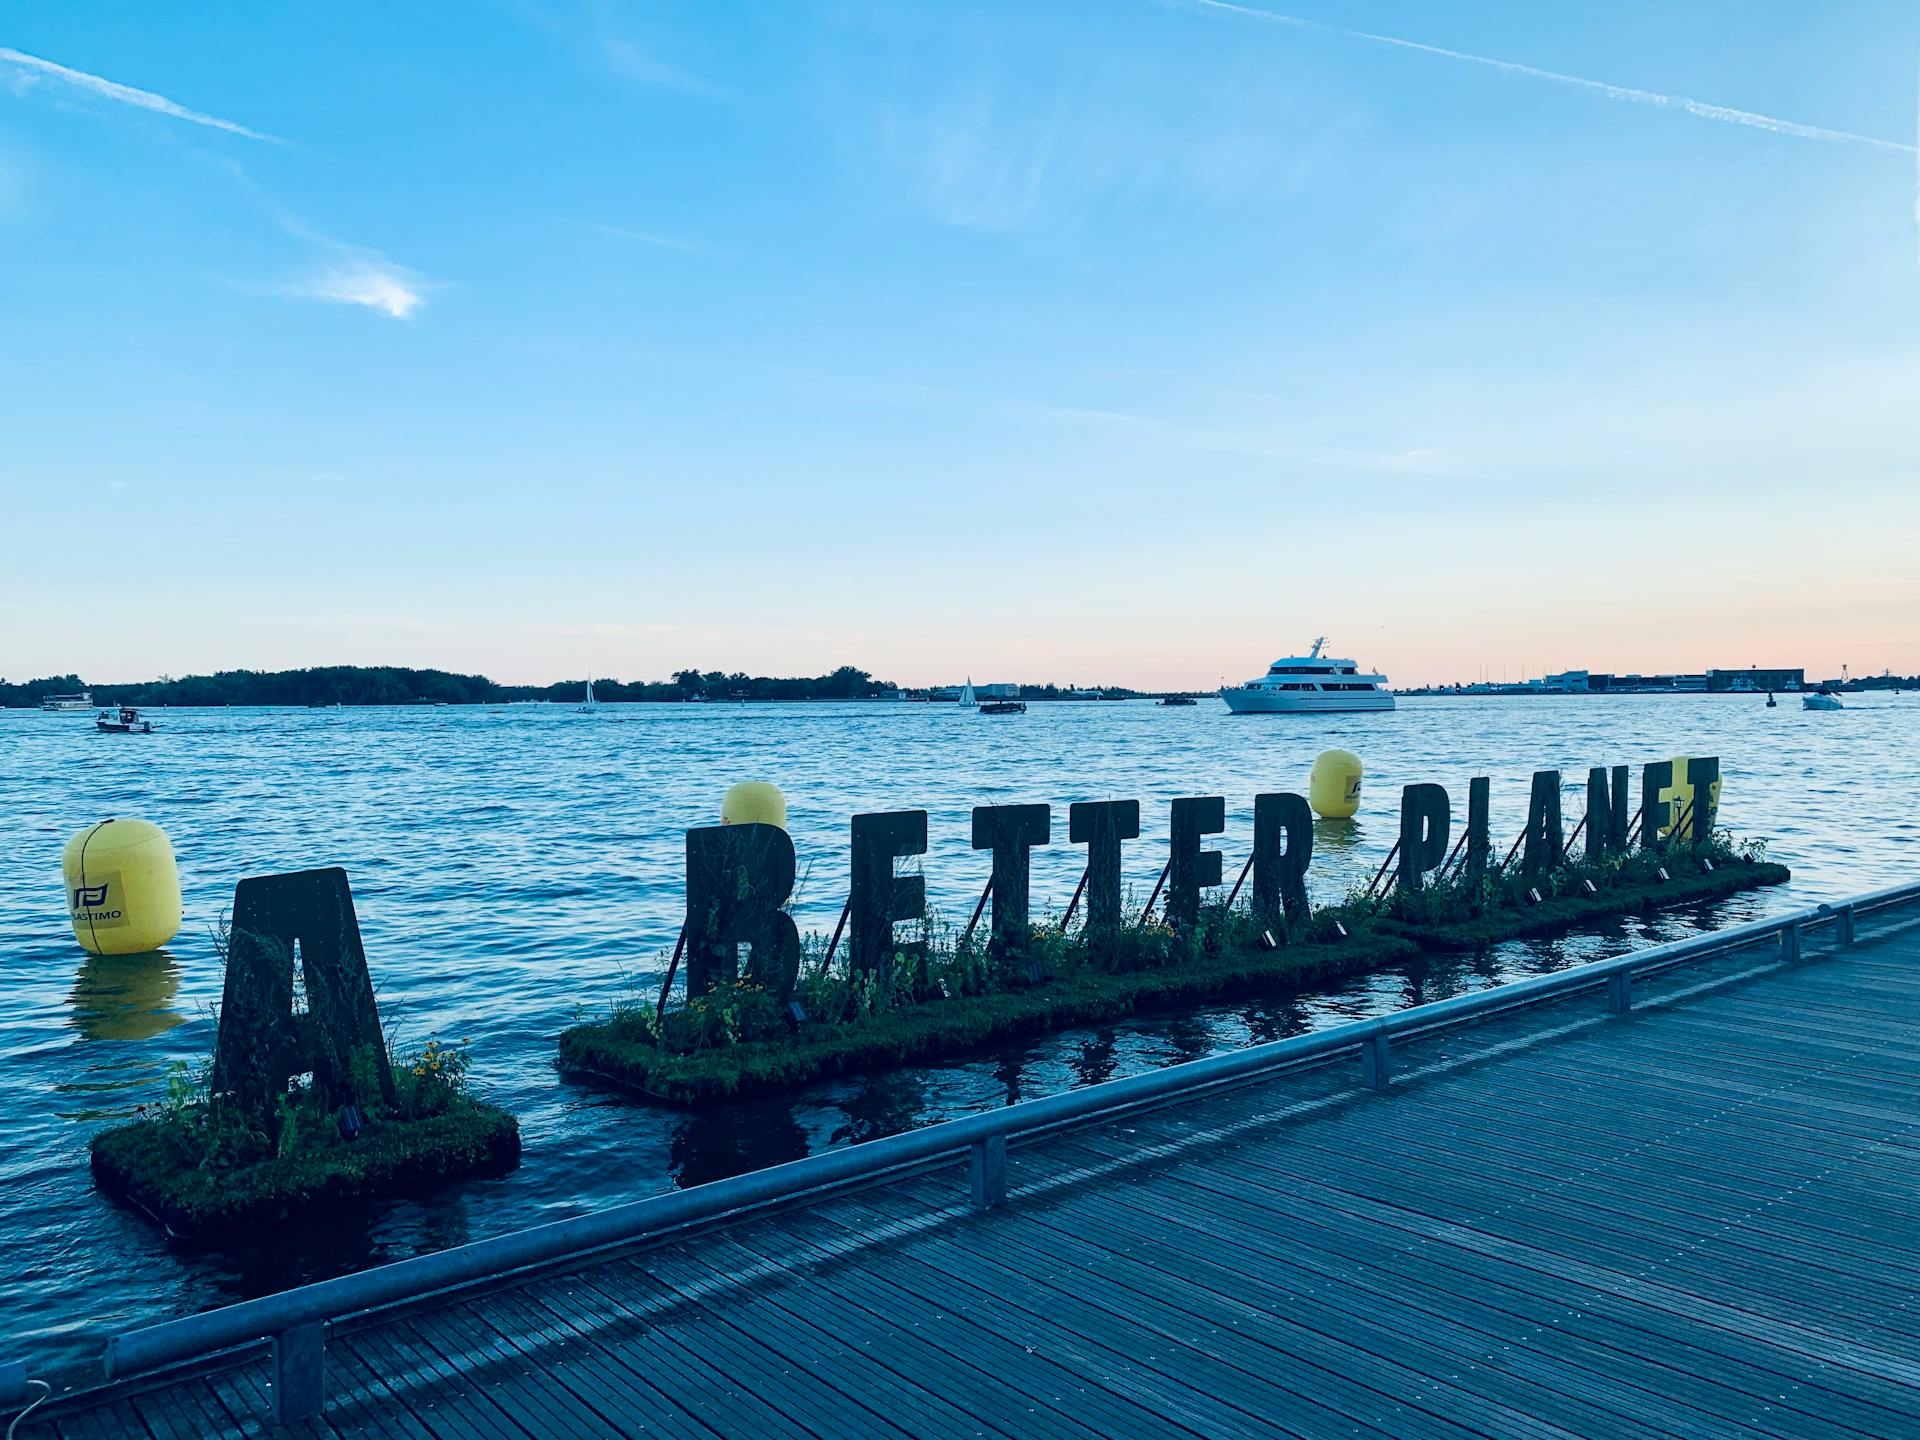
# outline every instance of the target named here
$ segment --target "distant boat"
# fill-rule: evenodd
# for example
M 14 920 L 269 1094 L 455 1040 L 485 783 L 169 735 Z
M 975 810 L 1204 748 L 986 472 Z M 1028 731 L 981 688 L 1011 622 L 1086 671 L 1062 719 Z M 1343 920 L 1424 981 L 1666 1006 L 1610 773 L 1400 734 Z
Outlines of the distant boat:
M 978 706 L 981 715 L 997 715 L 1024 714 L 1027 707 L 1023 701 L 998 700 Z
M 153 734 L 153 724 L 141 718 L 139 710 L 128 705 L 118 708 L 117 714 L 113 711 L 103 711 L 96 719 L 97 728 L 103 733 L 122 734 Z
M 1803 705 L 1805 709 L 1819 711 L 1836 711 L 1844 708 L 1839 695 L 1830 689 L 1824 688 L 1803 696 Z
M 40 708 L 43 712 L 62 713 L 90 712 L 94 707 L 90 691 L 84 691 L 77 694 L 67 695 L 48 695 L 43 697 Z
M 580 712 L 588 712 L 596 709 L 599 703 L 595 694 L 591 677 L 587 680 L 583 703 L 578 707 Z
M 1195 698 L 1187 695 L 1181 694 L 1164 696 L 1158 703 L 1163 706 L 1192 706 L 1196 704 Z
M 1360 711 L 1392 711 L 1396 703 L 1383 674 L 1359 672 L 1355 660 L 1322 658 L 1326 637 L 1318 637 L 1306 656 L 1284 657 L 1273 662 L 1266 673 L 1237 687 L 1222 688 L 1219 693 L 1234 714 Z
M 978 702 L 969 676 L 959 695 L 958 704 L 962 707 L 976 707 Z

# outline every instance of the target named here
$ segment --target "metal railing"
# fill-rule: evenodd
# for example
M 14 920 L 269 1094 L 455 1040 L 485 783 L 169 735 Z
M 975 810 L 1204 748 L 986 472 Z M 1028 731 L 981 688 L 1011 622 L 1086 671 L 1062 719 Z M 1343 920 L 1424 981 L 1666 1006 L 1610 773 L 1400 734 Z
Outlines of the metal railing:
M 1008 1139 L 1210 1092 L 1222 1086 L 1352 1053 L 1360 1057 L 1362 1085 L 1379 1091 L 1390 1087 L 1392 1040 L 1587 991 L 1603 989 L 1610 1013 L 1631 1011 L 1635 977 L 1775 937 L 1786 960 L 1800 959 L 1807 930 L 1831 925 L 1838 947 L 1853 944 L 1856 914 L 1920 899 L 1920 881 L 1567 969 L 1361 1021 L 1008 1106 L 730 1178 L 487 1239 L 121 1334 L 108 1342 L 105 1365 L 110 1380 L 199 1360 L 236 1347 L 271 1341 L 275 1416 L 281 1421 L 317 1415 L 325 1403 L 324 1355 L 327 1326 L 340 1319 L 659 1237 L 688 1226 L 749 1212 L 943 1159 L 968 1155 L 972 1204 L 985 1209 L 1005 1201 Z

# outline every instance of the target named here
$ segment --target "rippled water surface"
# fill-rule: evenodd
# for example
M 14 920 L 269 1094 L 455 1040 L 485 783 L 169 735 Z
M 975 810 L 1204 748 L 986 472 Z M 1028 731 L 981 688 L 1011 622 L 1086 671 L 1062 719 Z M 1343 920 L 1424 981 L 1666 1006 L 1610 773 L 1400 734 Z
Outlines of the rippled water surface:
M 153 737 L 101 737 L 87 717 L 0 712 L 0 1116 L 7 1144 L 0 1154 L 0 1356 L 73 1376 L 112 1330 L 1005 1103 L 1434 998 L 1915 875 L 1920 795 L 1920 696 L 1849 696 L 1845 711 L 1823 715 L 1747 697 L 1407 700 L 1390 716 L 1230 718 L 1210 699 L 1189 710 L 1133 703 L 1037 704 L 1024 716 L 994 718 L 928 705 L 506 707 L 494 709 L 156 711 Z M 1582 783 L 1587 765 L 1717 753 L 1726 776 L 1721 819 L 1795 868 L 1792 886 L 1568 940 L 1516 943 L 1475 959 L 1365 978 L 1305 996 L 1222 1005 L 1049 1037 L 941 1065 L 824 1083 L 788 1100 L 741 1103 L 689 1117 L 562 1081 L 551 1065 L 558 1031 L 632 989 L 656 988 L 680 919 L 682 830 L 714 821 L 723 789 L 746 777 L 783 786 L 803 873 L 801 928 L 831 928 L 845 894 L 847 818 L 858 810 L 925 806 L 932 818 L 925 872 L 933 904 L 964 921 L 988 868 L 967 842 L 974 803 L 1053 802 L 1056 844 L 1034 854 L 1035 908 L 1063 906 L 1083 861 L 1065 839 L 1067 801 L 1139 797 L 1147 834 L 1126 852 L 1129 883 L 1147 890 L 1165 857 L 1165 801 L 1184 794 L 1225 794 L 1229 872 L 1245 857 L 1254 793 L 1303 788 L 1314 754 L 1339 744 L 1367 762 L 1366 802 L 1358 825 L 1318 836 L 1311 881 L 1317 899 L 1334 900 L 1378 866 L 1394 836 L 1397 787 L 1416 780 L 1446 783 L 1461 813 L 1469 776 L 1493 775 L 1495 838 L 1518 832 L 1531 770 L 1557 766 Z M 243 876 L 336 863 L 348 868 L 389 1035 L 473 1037 L 476 1084 L 523 1119 L 526 1160 L 512 1177 L 452 1187 L 431 1199 L 355 1210 L 251 1252 L 185 1255 L 90 1188 L 85 1147 L 92 1131 L 160 1093 L 168 1063 L 209 1053 L 222 974 L 207 932 Z M 164 953 L 126 959 L 87 959 L 66 932 L 59 853 L 72 832 L 108 815 L 151 818 L 173 836 L 186 892 L 187 926 Z

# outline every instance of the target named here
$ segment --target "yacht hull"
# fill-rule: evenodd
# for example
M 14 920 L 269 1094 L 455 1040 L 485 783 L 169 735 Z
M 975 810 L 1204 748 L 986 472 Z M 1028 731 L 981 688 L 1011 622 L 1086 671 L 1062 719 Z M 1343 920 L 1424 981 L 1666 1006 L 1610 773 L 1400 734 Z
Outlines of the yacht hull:
M 1391 693 L 1384 691 L 1325 692 L 1279 691 L 1263 688 L 1222 688 L 1218 693 L 1234 714 L 1378 712 L 1395 710 L 1395 700 Z

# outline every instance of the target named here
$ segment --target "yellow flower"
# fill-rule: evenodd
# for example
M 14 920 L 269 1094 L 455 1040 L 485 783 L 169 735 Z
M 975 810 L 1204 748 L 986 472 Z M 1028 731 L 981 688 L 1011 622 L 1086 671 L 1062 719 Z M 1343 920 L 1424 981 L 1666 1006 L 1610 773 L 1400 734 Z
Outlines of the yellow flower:
M 417 1077 L 424 1076 L 426 1072 L 421 1066 L 416 1065 L 412 1070 L 413 1075 Z
M 431 1066 L 432 1070 L 437 1073 L 442 1069 L 442 1063 L 436 1060 Z

